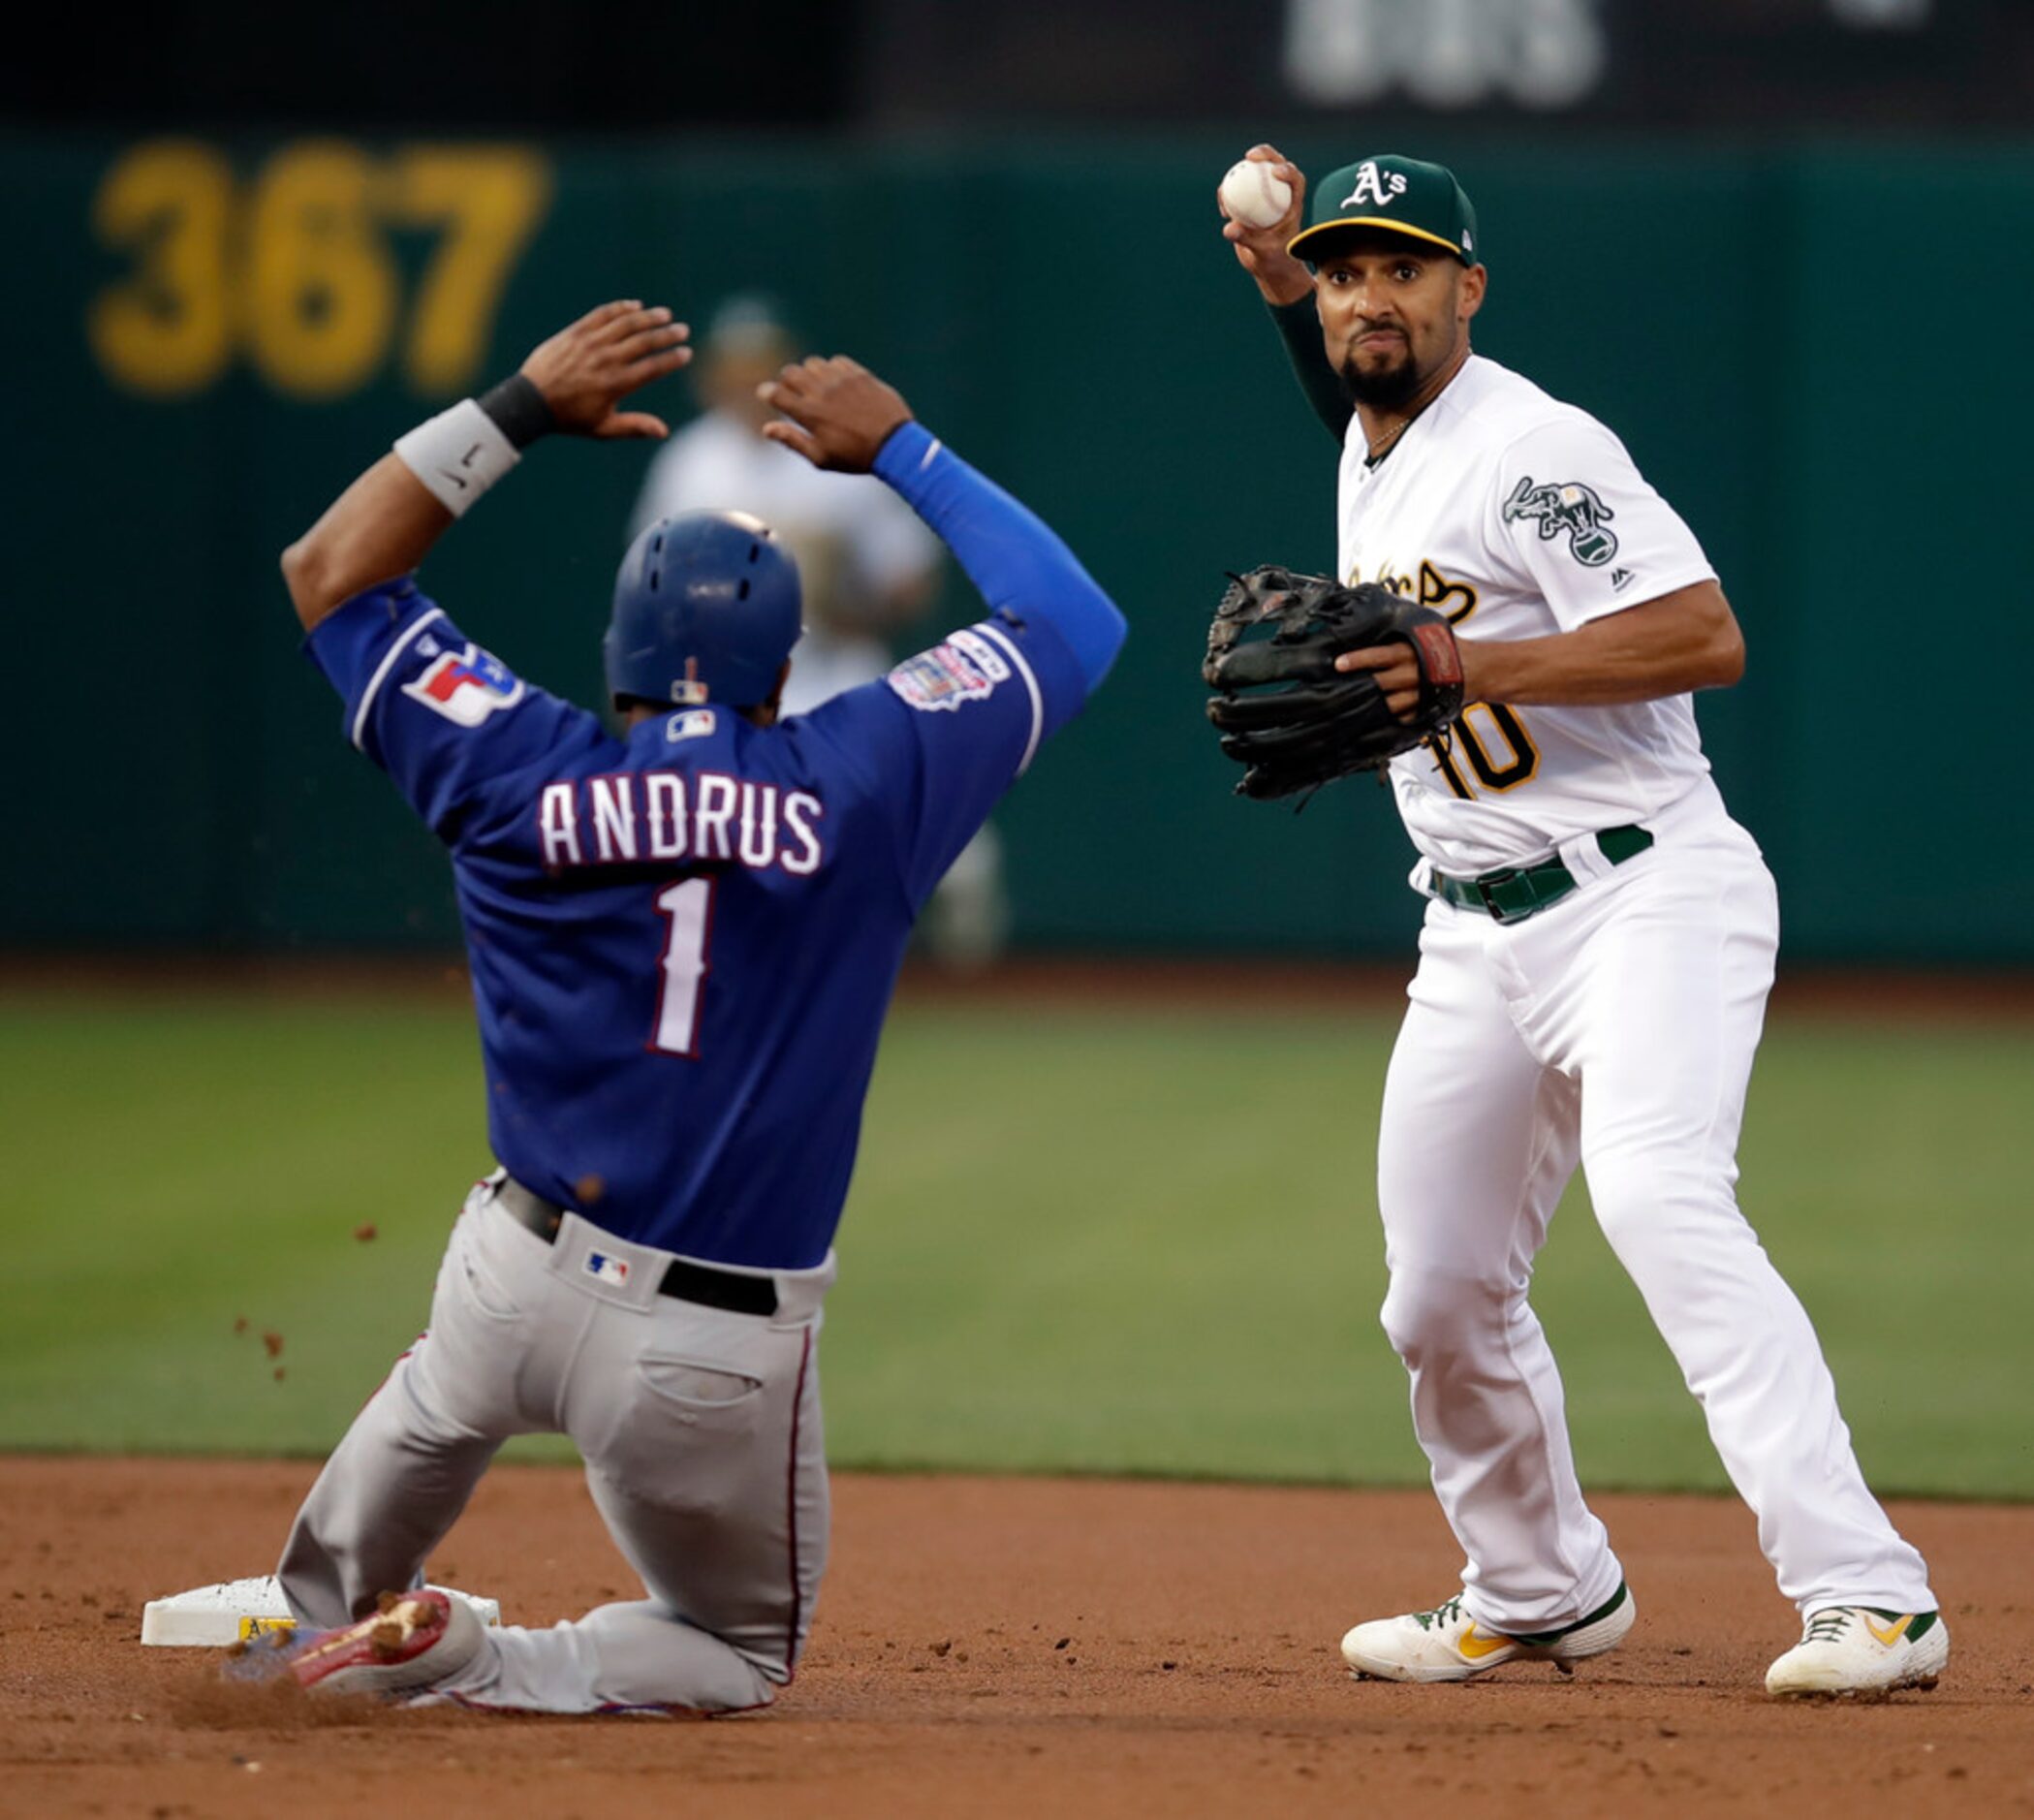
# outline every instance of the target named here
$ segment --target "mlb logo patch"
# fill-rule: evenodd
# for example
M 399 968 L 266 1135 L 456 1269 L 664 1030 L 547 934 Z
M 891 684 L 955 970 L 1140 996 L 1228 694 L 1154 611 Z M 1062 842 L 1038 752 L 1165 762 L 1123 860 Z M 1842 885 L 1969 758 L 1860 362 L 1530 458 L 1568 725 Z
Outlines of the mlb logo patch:
M 402 693 L 454 724 L 469 729 L 479 727 L 491 713 L 515 706 L 523 697 L 526 687 L 520 678 L 514 676 L 498 659 L 469 643 L 460 653 L 442 652 L 414 679 L 402 685 Z
M 590 1277 L 618 1287 L 626 1285 L 630 1272 L 630 1265 L 626 1260 L 597 1251 L 589 1251 L 582 1263 L 582 1271 Z
M 922 711 L 955 710 L 966 702 L 986 698 L 1011 673 L 1007 664 L 988 642 L 973 632 L 956 632 L 950 640 L 900 664 L 887 678 L 890 687 L 909 706 Z
M 689 739 L 710 736 L 716 724 L 714 711 L 710 708 L 695 708 L 672 716 L 668 722 L 666 736 L 668 743 L 674 743 Z

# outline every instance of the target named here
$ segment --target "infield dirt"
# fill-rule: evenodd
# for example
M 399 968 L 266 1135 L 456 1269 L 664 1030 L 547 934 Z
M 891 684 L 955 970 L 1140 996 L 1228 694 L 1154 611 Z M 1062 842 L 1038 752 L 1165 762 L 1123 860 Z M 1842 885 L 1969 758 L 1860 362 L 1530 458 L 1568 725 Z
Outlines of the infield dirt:
M 836 1548 L 799 1679 L 770 1713 L 715 1723 L 387 1711 L 221 1683 L 218 1652 L 141 1649 L 139 1614 L 146 1597 L 266 1568 L 314 1467 L 292 1463 L 2 1459 L 0 1478 L 0 1813 L 186 1816 L 360 1811 L 618 1820 L 641 1814 L 1286 1815 L 1526 1810 L 1577 1817 L 1618 1814 L 2034 1813 L 2034 1509 L 1900 1504 L 1894 1516 L 1930 1556 L 1956 1645 L 1942 1688 L 1874 1706 L 1781 1707 L 1760 1691 L 1766 1662 L 1797 1634 L 1736 1502 L 1648 1495 L 1600 1498 L 1631 1575 L 1642 1618 L 1625 1647 L 1565 1679 L 1548 1666 L 1516 1666 L 1482 1683 L 1427 1688 L 1350 1682 L 1334 1646 L 1354 1618 L 1435 1602 L 1451 1588 L 1458 1556 L 1424 1494 L 1142 1483 L 844 1476 L 836 1479 Z M 501 1467 L 431 1564 L 437 1578 L 498 1597 L 510 1620 L 543 1624 L 635 1588 L 569 1469 Z

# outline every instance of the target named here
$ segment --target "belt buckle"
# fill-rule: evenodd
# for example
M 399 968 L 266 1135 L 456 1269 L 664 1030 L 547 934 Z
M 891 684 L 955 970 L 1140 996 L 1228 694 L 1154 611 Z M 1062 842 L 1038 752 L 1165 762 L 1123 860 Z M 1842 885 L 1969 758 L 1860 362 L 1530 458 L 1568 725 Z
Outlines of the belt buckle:
M 1487 915 L 1500 926 L 1521 919 L 1506 911 L 1492 895 L 1492 884 L 1507 885 L 1518 876 L 1518 868 L 1509 868 L 1496 873 L 1482 875 L 1468 881 L 1479 896 Z M 1531 914 L 1528 910 L 1519 915 Z

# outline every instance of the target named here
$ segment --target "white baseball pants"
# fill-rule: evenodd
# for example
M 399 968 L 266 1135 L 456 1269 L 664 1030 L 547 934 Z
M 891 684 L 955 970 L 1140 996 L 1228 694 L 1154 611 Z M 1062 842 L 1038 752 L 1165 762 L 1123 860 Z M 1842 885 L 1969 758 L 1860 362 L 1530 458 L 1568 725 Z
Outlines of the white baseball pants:
M 1410 1004 L 1387 1077 L 1379 1155 L 1379 1193 L 1391 1280 L 1381 1319 L 1410 1376 L 1413 1418 L 1442 1507 L 1465 1554 L 1465 1609 L 1486 1629 L 1529 1635 L 1573 1622 L 1614 1593 L 1623 1572 L 1576 1478 L 1556 1365 L 1526 1292 L 1558 1198 L 1580 1161 L 1600 1224 L 1699 1401 L 1725 1470 L 1757 1517 L 1760 1545 L 1799 1611 L 1855 1603 L 1903 1612 L 1935 1609 L 1923 1559 L 1895 1531 L 1864 1484 L 1815 1332 L 1735 1204 L 1736 1145 L 1777 945 L 1777 896 L 1757 848 L 1706 781 L 1651 823 L 1656 845 L 1614 868 L 1589 843 L 1570 860 L 1582 885 L 1558 905 L 1511 926 L 1435 900 L 1427 911 Z
M 656 1293 L 671 1254 L 625 1243 L 572 1214 L 549 1245 L 494 1205 L 491 1182 L 469 1196 L 440 1269 L 427 1334 L 399 1362 L 331 1456 L 297 1517 L 277 1573 L 293 1614 L 310 1627 L 332 1628 L 374 1610 L 378 1593 L 422 1585 L 426 1556 L 453 1525 L 501 1443 L 515 1433 L 565 1432 L 580 1450 L 595 1505 L 648 1594 L 546 1629 L 491 1629 L 471 1668 L 432 1689 L 482 1706 L 563 1713 L 662 1707 L 727 1712 L 767 1704 L 790 1679 L 807 1633 L 827 1553 L 829 1515 L 815 1348 L 833 1259 L 815 1271 L 774 1272 L 780 1306 L 775 1318 L 729 1312 Z

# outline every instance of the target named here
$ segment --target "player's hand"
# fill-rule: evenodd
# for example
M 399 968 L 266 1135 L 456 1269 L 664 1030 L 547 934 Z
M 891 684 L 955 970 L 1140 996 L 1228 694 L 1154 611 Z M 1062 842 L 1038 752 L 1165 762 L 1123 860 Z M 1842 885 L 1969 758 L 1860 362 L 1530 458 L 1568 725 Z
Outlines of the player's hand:
M 763 435 L 800 454 L 818 468 L 848 472 L 869 472 L 887 437 L 913 416 L 900 393 L 847 356 L 813 357 L 786 365 L 776 379 L 758 386 L 758 396 L 783 416 L 764 426 Z
M 1333 662 L 1337 673 L 1370 671 L 1387 697 L 1387 706 L 1399 720 L 1410 720 L 1420 702 L 1420 670 L 1407 643 L 1395 641 L 1384 646 L 1368 647 L 1343 652 Z M 1456 649 L 1462 672 L 1462 701 L 1469 703 L 1504 698 L 1493 693 L 1503 682 L 1487 675 L 1493 647 L 1481 640 L 1457 639 Z
M 1420 702 L 1421 672 L 1409 645 L 1395 641 L 1388 645 L 1350 650 L 1337 656 L 1333 666 L 1338 673 L 1370 672 L 1386 697 L 1388 708 L 1400 720 L 1410 720 Z
M 617 402 L 632 392 L 681 367 L 692 359 L 688 326 L 673 321 L 671 309 L 662 306 L 646 307 L 639 300 L 619 300 L 601 305 L 541 344 L 522 364 L 521 371 L 543 393 L 558 431 L 600 438 L 665 438 L 671 431 L 663 419 L 649 413 L 617 411 Z
M 1288 305 L 1313 291 L 1312 277 L 1304 264 L 1285 251 L 1287 244 L 1301 229 L 1307 181 L 1302 172 L 1269 144 L 1259 143 L 1244 155 L 1250 160 L 1269 163 L 1274 173 L 1291 186 L 1293 201 L 1284 217 L 1270 228 L 1250 228 L 1224 215 L 1223 236 L 1232 243 L 1240 266 L 1254 278 L 1268 302 Z

